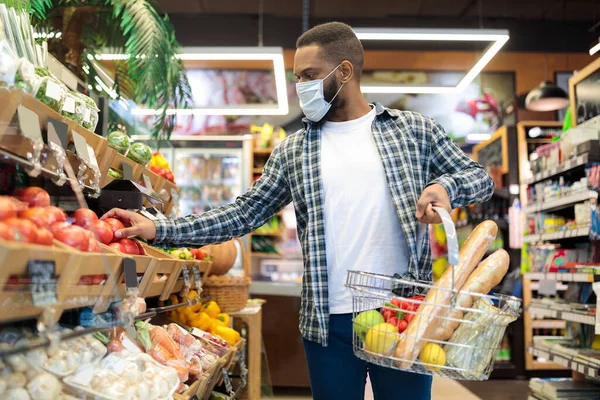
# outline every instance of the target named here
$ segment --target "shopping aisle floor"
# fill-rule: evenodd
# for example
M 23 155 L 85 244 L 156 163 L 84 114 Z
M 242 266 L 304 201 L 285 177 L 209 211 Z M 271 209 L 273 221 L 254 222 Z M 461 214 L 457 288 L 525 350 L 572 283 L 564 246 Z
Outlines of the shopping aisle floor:
M 475 395 L 460 384 L 452 380 L 439 378 L 435 378 L 433 386 L 432 395 L 433 400 L 441 399 L 446 400 L 479 400 L 482 398 Z M 274 400 L 310 400 L 310 397 L 303 396 L 296 394 L 287 394 L 285 395 L 276 395 Z M 373 398 L 370 386 L 368 385 L 366 393 L 365 400 L 373 400 Z M 488 396 L 484 400 L 491 400 Z

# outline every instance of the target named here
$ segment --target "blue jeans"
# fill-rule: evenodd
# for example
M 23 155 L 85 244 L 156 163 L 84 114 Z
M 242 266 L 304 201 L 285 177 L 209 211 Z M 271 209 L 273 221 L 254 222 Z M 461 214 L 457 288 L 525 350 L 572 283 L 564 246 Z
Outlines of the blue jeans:
M 431 393 L 432 377 L 427 375 L 415 374 L 377 366 L 366 362 L 354 356 L 352 342 L 352 314 L 330 315 L 329 338 L 329 345 L 323 348 L 320 344 L 303 339 L 311 386 L 314 400 L 364 400 L 366 379 L 368 373 L 376 400 L 431 400 Z

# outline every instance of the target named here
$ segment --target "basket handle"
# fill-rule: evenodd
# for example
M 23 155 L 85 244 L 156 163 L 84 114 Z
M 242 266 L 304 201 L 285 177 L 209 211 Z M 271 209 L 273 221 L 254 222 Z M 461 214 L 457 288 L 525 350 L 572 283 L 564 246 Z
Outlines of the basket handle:
M 453 221 L 449 213 L 443 208 L 434 206 L 433 209 L 441 217 L 445 232 L 447 240 L 448 254 L 448 261 L 449 265 L 454 267 L 458 264 L 459 258 L 459 249 L 457 236 L 455 226 Z M 452 268 L 452 289 L 454 289 L 454 268 Z
M 234 240 L 238 242 L 239 247 L 242 253 L 243 265 L 245 278 L 250 276 L 249 269 L 249 265 L 250 261 L 246 250 L 244 245 L 242 241 L 239 237 L 234 238 Z

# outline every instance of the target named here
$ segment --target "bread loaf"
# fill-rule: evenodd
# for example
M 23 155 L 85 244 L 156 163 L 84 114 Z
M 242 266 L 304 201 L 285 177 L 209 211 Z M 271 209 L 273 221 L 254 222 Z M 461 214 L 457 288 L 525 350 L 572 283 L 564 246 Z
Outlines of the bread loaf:
M 452 296 L 451 288 L 461 288 L 477 265 L 495 238 L 498 230 L 496 223 L 492 221 L 485 221 L 478 225 L 465 242 L 460 251 L 458 266 L 449 266 L 436 283 L 434 287 L 430 289 L 415 316 L 410 322 L 403 336 L 397 345 L 395 353 L 395 357 L 402 360 L 396 362 L 400 368 L 410 368 L 425 344 L 426 338 L 435 334 L 436 327 L 435 322 L 441 313 L 446 310 Z
M 490 292 L 492 288 L 499 284 L 508 271 L 510 260 L 508 253 L 501 248 L 482 261 L 469 277 L 457 295 L 456 308 L 471 308 L 473 303 L 480 296 L 474 296 L 471 294 L 486 294 Z M 456 309 L 451 309 L 446 314 L 445 319 L 438 319 L 439 323 L 435 335 L 429 339 L 446 341 L 450 338 L 454 331 L 459 325 L 463 315 L 463 311 Z

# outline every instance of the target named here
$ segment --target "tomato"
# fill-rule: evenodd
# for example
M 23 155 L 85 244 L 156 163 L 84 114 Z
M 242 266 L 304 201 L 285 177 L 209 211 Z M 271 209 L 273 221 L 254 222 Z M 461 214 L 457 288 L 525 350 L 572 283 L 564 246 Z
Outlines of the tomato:
M 16 233 L 17 240 L 28 243 L 35 243 L 37 239 L 37 233 L 38 229 L 36 225 L 32 222 L 26 219 L 15 218 L 11 218 L 3 221 L 8 225 L 14 229 Z
M 416 314 L 410 313 L 406 313 L 405 316 L 404 320 L 408 323 L 410 323 L 411 322 L 415 315 Z
M 17 217 L 19 211 L 21 211 L 28 207 L 27 205 L 19 202 L 15 199 L 9 196 L 0 196 L 0 220 Z
M 107 245 L 117 251 L 122 252 L 124 252 L 123 247 L 120 242 L 114 242 Z
M 199 260 L 203 260 L 208 257 L 208 253 L 206 250 L 202 249 L 196 249 L 194 255 L 195 259 Z
M 54 240 L 54 236 L 50 230 L 45 228 L 38 229 L 36 243 L 39 244 L 46 246 L 52 246 L 52 241 Z
M 400 320 L 397 325 L 396 325 L 398 329 L 398 333 L 403 333 L 406 329 L 408 325 L 408 322 L 405 320 Z
M 386 322 L 394 326 L 398 326 L 399 320 L 394 316 L 390 318 L 390 319 Z
M 165 174 L 165 178 L 171 182 L 175 183 L 174 182 L 174 176 L 172 172 L 171 171 L 167 171 Z
M 30 207 L 45 207 L 50 205 L 50 197 L 48 193 L 44 189 L 37 187 L 28 187 L 18 192 L 18 198 L 22 201 L 29 204 Z
M 395 310 L 392 309 L 387 307 L 384 307 L 382 311 L 382 315 L 384 319 L 386 322 L 391 318 L 395 316 Z
M 397 298 L 393 298 L 395 299 L 392 299 L 391 304 L 399 308 L 401 308 L 401 300 Z
M 61 208 L 53 206 L 47 206 L 49 207 L 45 207 L 46 212 L 48 215 L 48 220 L 52 222 L 49 223 L 52 224 L 56 222 L 65 222 L 67 217 L 66 214 Z
M 98 220 L 90 224 L 87 229 L 93 232 L 96 236 L 99 241 L 104 244 L 108 244 L 112 241 L 114 237 L 113 232 L 109 224 L 102 220 Z
M 39 228 L 44 228 L 50 226 L 48 215 L 45 207 L 31 207 L 20 213 L 20 218 L 29 220 L 35 224 Z
M 0 222 L 0 239 L 11 241 L 15 240 L 15 232 L 13 228 L 7 224 L 3 222 Z
M 86 228 L 94 222 L 98 221 L 98 217 L 96 215 L 92 210 L 85 208 L 80 208 L 73 213 L 72 217 L 75 219 L 74 224 L 82 227 Z
M 122 247 L 122 252 L 133 255 L 139 255 L 138 247 L 134 241 L 134 240 L 127 238 L 123 238 L 117 241 L 120 243 Z
M 86 230 L 78 226 L 71 225 L 63 229 L 57 230 L 58 231 L 54 234 L 56 239 L 70 246 L 83 251 L 87 251 L 89 244 L 90 238 Z
M 133 241 L 136 245 L 138 251 L 138 255 L 146 255 L 146 252 L 144 248 L 140 242 L 140 241 L 136 239 L 132 239 Z
M 49 226 L 50 231 L 56 236 L 57 232 L 67 228 L 71 226 L 69 223 L 65 222 L 55 222 Z
M 115 218 L 108 218 L 104 220 L 110 226 L 113 233 L 114 234 L 119 230 L 124 229 L 125 227 L 121 221 Z
M 87 252 L 98 253 L 102 252 L 99 242 L 95 239 L 90 239 L 88 243 L 88 246 L 86 250 Z

